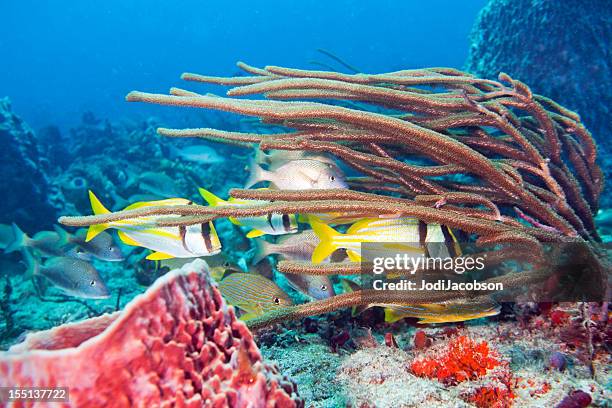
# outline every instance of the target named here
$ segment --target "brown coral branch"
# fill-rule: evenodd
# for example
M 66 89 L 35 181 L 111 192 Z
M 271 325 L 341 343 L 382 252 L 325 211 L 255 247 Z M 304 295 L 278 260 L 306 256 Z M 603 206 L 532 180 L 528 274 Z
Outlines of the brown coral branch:
M 438 293 L 426 292 L 392 291 L 373 290 L 366 289 L 334 296 L 324 300 L 319 300 L 278 310 L 247 321 L 247 326 L 252 329 L 257 329 L 275 324 L 330 312 L 342 308 L 367 305 L 385 304 L 408 305 L 454 301 L 471 297 L 469 293 L 453 291 L 437 292 Z M 489 283 L 502 283 L 505 290 L 519 288 L 542 281 L 548 277 L 548 273 L 529 273 L 521 272 L 488 279 L 482 282 Z M 481 296 L 477 296 L 474 300 L 487 296 L 481 292 Z

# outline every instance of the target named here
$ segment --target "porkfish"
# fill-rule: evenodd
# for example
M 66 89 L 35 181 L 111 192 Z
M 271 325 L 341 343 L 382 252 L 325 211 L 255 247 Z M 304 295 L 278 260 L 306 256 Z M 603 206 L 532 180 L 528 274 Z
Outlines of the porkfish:
M 284 308 L 293 305 L 293 303 L 289 296 L 277 285 L 273 281 L 258 274 L 237 272 L 226 275 L 219 284 L 219 290 L 227 302 L 245 312 L 241 317 L 242 320 L 248 320 L 262 315 L 268 312 Z
M 160 260 L 172 258 L 190 258 L 215 255 L 221 251 L 221 244 L 212 222 L 208 222 L 191 226 L 160 227 L 155 225 L 156 220 L 163 217 L 173 217 L 173 215 L 165 215 L 161 216 L 146 216 L 133 219 L 114 221 L 90 226 L 86 238 L 86 242 L 90 241 L 103 231 L 109 228 L 117 229 L 119 237 L 125 244 L 147 248 L 155 252 L 146 257 L 150 260 Z M 191 201 L 181 198 L 172 198 L 163 200 L 133 203 L 123 210 L 133 210 L 141 208 L 151 207 L 185 205 L 193 205 Z M 90 190 L 89 197 L 93 211 L 95 215 L 110 213 Z
M 242 218 L 228 217 L 233 224 L 246 227 L 252 229 L 246 234 L 247 238 L 252 238 L 267 235 L 278 235 L 291 234 L 297 232 L 298 228 L 296 216 L 293 214 L 270 213 L 266 215 Z M 212 207 L 223 205 L 239 206 L 243 205 L 267 203 L 266 201 L 256 200 L 242 200 L 231 198 L 224 200 L 205 189 L 199 187 L 199 192 L 206 202 Z
M 365 218 L 353 224 L 344 234 L 337 231 L 315 217 L 310 216 L 309 221 L 312 228 L 321 241 L 313 251 L 311 259 L 313 263 L 320 263 L 338 249 L 346 249 L 349 259 L 354 262 L 361 262 L 361 243 L 381 243 L 381 249 L 394 253 L 407 253 L 417 257 L 424 257 L 428 256 L 444 258 L 449 257 L 455 257 L 461 253 L 456 239 L 450 230 L 445 226 L 437 224 L 427 224 L 412 217 L 392 218 Z

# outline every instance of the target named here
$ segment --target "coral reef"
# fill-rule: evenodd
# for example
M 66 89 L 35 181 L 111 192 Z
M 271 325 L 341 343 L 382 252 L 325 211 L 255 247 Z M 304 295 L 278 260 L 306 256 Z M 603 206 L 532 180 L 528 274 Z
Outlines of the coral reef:
M 338 382 L 344 387 L 348 401 L 354 406 L 401 407 L 427 406 L 440 407 L 530 407 L 583 406 L 568 404 L 586 400 L 587 395 L 593 402 L 594 406 L 604 406 L 610 395 L 605 385 L 610 379 L 609 367 L 602 373 L 603 377 L 598 381 L 591 379 L 576 367 L 563 374 L 558 371 L 549 371 L 544 367 L 547 356 L 559 345 L 559 339 L 550 339 L 548 334 L 517 330 L 513 323 L 504 322 L 495 327 L 484 324 L 471 324 L 455 333 L 450 333 L 448 328 L 423 328 L 430 337 L 436 339 L 431 347 L 426 350 L 411 346 L 407 332 L 411 330 L 405 327 L 399 339 L 400 348 L 384 346 L 380 343 L 373 347 L 364 348 L 346 357 L 338 369 Z M 456 369 L 451 357 L 453 347 L 464 347 L 466 354 L 478 359 L 477 355 L 483 344 L 487 344 L 487 357 L 495 356 L 495 360 L 499 363 L 498 367 L 481 371 L 468 368 L 472 373 L 479 372 L 470 379 L 464 378 L 459 382 L 441 382 L 438 378 L 415 376 L 411 368 L 430 358 L 432 363 L 438 355 Z M 506 331 L 512 331 L 513 337 L 499 336 Z M 464 359 L 463 350 L 456 358 Z M 442 361 L 433 363 L 442 366 Z M 461 370 L 454 373 L 462 374 Z
M 362 216 L 413 217 L 427 223 L 442 224 L 474 237 L 478 244 L 507 244 L 528 249 L 531 259 L 544 260 L 542 243 L 576 245 L 572 250 L 592 271 L 587 286 L 598 291 L 593 298 L 603 301 L 609 270 L 598 249 L 599 237 L 593 221 L 602 187 L 603 177 L 597 164 L 595 143 L 577 115 L 546 97 L 535 94 L 523 83 L 501 73 L 498 81 L 478 78 L 450 68 L 419 69 L 372 75 L 302 70 L 271 66 L 261 69 L 238 63 L 250 76 L 227 78 L 183 74 L 185 80 L 237 86 L 228 91 L 230 97 L 258 94 L 281 101 L 216 97 L 175 88 L 167 95 L 131 92 L 126 100 L 170 105 L 213 109 L 259 117 L 263 122 L 286 127 L 293 131 L 273 134 L 242 133 L 203 128 L 183 130 L 160 128 L 157 133 L 171 137 L 197 137 L 262 149 L 299 150 L 331 153 L 361 175 L 350 180 L 351 190 L 232 190 L 231 195 L 237 198 L 265 200 L 270 203 L 239 206 L 174 206 L 170 208 L 151 208 L 85 217 L 62 217 L 59 221 L 67 225 L 82 226 L 151 215 L 180 215 L 184 217 L 160 217 L 158 226 L 192 225 L 229 216 L 242 217 L 275 213 L 307 213 L 340 212 Z M 466 293 L 452 292 L 419 294 L 410 292 L 361 290 L 276 311 L 250 321 L 250 327 L 258 327 L 326 312 L 343 307 L 373 304 L 408 304 L 457 300 L 466 297 Z M 347 263 L 324 265 L 306 263 L 280 262 L 277 267 L 280 272 L 299 274 L 360 274 L 360 265 Z M 504 283 L 506 289 L 519 288 L 547 278 L 537 270 L 533 273 L 513 273 L 490 280 Z M 331 103 L 302 102 L 318 98 Z M 371 104 L 379 107 L 377 112 L 367 109 Z M 562 268 L 551 272 L 563 274 L 568 272 Z M 506 259 L 507 253 L 501 252 L 498 259 Z
M 275 368 L 264 363 L 250 333 L 244 324 L 236 320 L 233 308 L 227 308 L 217 289 L 210 282 L 205 261 L 197 260 L 162 277 L 142 295 L 136 298 L 122 311 L 28 335 L 23 343 L 14 346 L 7 352 L 0 354 L 0 386 L 45 386 L 64 385 L 69 387 L 70 405 L 87 406 L 153 406 L 174 405 L 198 407 L 257 406 L 299 407 L 304 405 L 297 395 L 295 385 L 280 376 Z
M 479 343 L 465 336 L 459 336 L 454 338 L 446 345 L 444 349 L 429 349 L 429 356 L 425 356 L 412 362 L 410 369 L 415 375 L 425 377 L 438 379 L 441 382 L 447 384 L 454 384 L 468 380 L 473 380 L 482 377 L 490 370 L 500 366 L 502 363 L 498 360 L 498 355 L 490 350 L 488 345 L 485 341 Z
M 17 223 L 27 232 L 35 232 L 41 228 L 50 227 L 56 217 L 56 210 L 49 204 L 48 199 L 50 192 L 49 181 L 45 171 L 47 164 L 39 149 L 39 144 L 33 131 L 25 122 L 12 112 L 9 98 L 2 98 L 0 102 L 0 140 L 3 147 L 0 152 L 0 192 L 3 198 L 0 204 L 0 223 Z M 16 189 L 15 182 L 20 184 Z
M 491 0 L 481 12 L 473 29 L 469 56 L 466 66 L 467 70 L 485 78 L 496 78 L 499 72 L 506 72 L 530 85 L 535 92 L 548 96 L 579 114 L 605 152 L 612 153 L 612 127 L 609 119 L 612 100 L 609 90 L 612 85 L 612 66 L 610 62 L 609 45 L 612 41 L 612 10 L 607 0 L 583 0 L 572 2 L 570 7 L 566 3 L 535 0 Z M 612 198 L 606 195 L 602 204 L 606 207 L 612 206 Z M 612 176 L 611 168 L 607 163 L 602 163 L 607 177 Z

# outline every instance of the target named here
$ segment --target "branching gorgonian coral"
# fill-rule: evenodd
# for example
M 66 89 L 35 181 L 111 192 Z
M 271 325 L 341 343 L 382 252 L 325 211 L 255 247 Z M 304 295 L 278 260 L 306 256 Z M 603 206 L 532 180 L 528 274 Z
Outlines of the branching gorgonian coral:
M 414 217 L 425 222 L 442 224 L 470 235 L 479 244 L 511 244 L 527 246 L 536 254 L 543 243 L 577 243 L 588 248 L 589 260 L 599 267 L 603 284 L 607 286 L 607 269 L 601 265 L 597 252 L 599 239 L 593 219 L 604 180 L 596 161 L 596 148 L 590 134 L 580 122 L 579 116 L 543 96 L 533 95 L 527 86 L 505 74 L 500 74 L 499 81 L 481 79 L 451 68 L 407 70 L 375 75 L 301 70 L 271 66 L 261 69 L 238 63 L 248 75 L 228 78 L 183 74 L 184 80 L 234 86 L 222 97 L 172 88 L 169 95 L 132 92 L 126 97 L 128 101 L 219 110 L 257 117 L 264 123 L 285 128 L 285 133 L 243 133 L 212 129 L 158 129 L 159 134 L 171 137 L 196 137 L 259 149 L 298 150 L 331 154 L 358 173 L 349 180 L 350 190 L 287 191 L 283 190 L 231 190 L 232 197 L 270 201 L 264 204 L 211 207 L 199 206 L 151 207 L 96 216 L 62 217 L 60 221 L 65 225 L 82 226 L 149 215 L 176 215 L 159 219 L 158 225 L 190 225 L 229 216 L 242 217 L 274 213 L 311 213 L 340 212 L 373 217 Z M 301 305 L 255 319 L 249 323 L 254 327 L 360 304 L 460 301 L 470 294 L 451 292 L 427 296 L 403 292 L 363 290 Z M 353 264 L 312 265 L 308 263 L 282 262 L 277 267 L 282 272 L 324 274 L 360 274 L 360 266 Z M 494 278 L 516 287 L 537 279 L 537 273 L 515 273 Z M 262 95 L 267 99 L 238 99 L 249 95 Z

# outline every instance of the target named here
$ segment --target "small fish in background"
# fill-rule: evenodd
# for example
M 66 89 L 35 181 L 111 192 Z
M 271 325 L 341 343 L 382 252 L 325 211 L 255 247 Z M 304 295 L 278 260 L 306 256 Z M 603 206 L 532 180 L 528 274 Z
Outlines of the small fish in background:
M 119 246 L 116 245 L 111 235 L 106 232 L 102 232 L 90 241 L 86 241 L 87 229 L 79 229 L 76 234 L 71 234 L 57 225 L 53 227 L 58 234 L 61 242 L 75 247 L 66 252 L 68 256 L 76 257 L 85 260 L 89 260 L 93 257 L 104 261 L 115 262 L 123 261 L 125 258 Z
M 313 275 L 304 275 L 284 273 L 283 274 L 289 283 L 291 287 L 303 294 L 311 298 L 318 300 L 330 298 L 336 294 L 329 276 Z
M 276 243 L 271 243 L 261 239 L 256 240 L 256 249 L 253 264 L 257 264 L 268 255 L 277 254 L 281 256 L 285 259 L 306 261 L 311 259 L 312 253 L 320 241 L 316 234 L 311 230 L 307 230 L 298 234 L 280 237 Z M 324 299 L 335 295 L 332 282 L 328 276 L 287 274 L 283 274 L 293 288 L 302 293 L 314 299 Z
M 143 172 L 138 178 L 138 186 L 141 190 L 152 194 L 160 198 L 170 198 L 179 196 L 175 186 L 175 181 L 163 172 Z
M 26 246 L 22 250 L 23 257 L 27 267 L 26 276 L 33 277 L 43 277 L 54 285 L 58 289 L 68 295 L 82 298 L 95 299 L 105 299 L 111 296 L 104 282 L 95 268 L 85 261 L 79 259 L 66 257 L 54 257 L 48 258 L 42 265 L 38 262 Z
M 412 305 L 385 305 L 385 322 L 392 323 L 408 317 L 413 317 L 421 319 L 417 323 L 424 324 L 460 322 L 475 319 L 492 316 L 499 314 L 501 307 L 493 301 L 488 302 L 474 303 L 458 302 L 460 303 L 439 303 Z
M 257 239 L 255 242 L 256 247 L 252 263 L 257 264 L 267 256 L 275 254 L 281 255 L 285 259 L 297 261 L 310 261 L 314 251 L 320 242 L 320 240 L 313 230 L 306 230 L 299 233 L 291 235 L 279 237 L 275 243 L 268 242 L 262 239 Z
M 247 313 L 241 316 L 241 320 L 248 320 L 262 315 L 268 312 L 284 308 L 293 305 L 293 303 L 289 296 L 277 285 L 271 280 L 257 274 L 251 273 L 231 273 L 221 280 L 219 284 L 219 289 L 222 295 L 228 303 Z
M 170 159 L 179 158 L 184 160 L 201 164 L 208 164 L 206 165 L 225 163 L 225 158 L 218 154 L 214 148 L 204 145 L 194 145 L 180 148 L 170 147 Z
M 420 324 L 443 323 L 459 322 L 491 316 L 498 315 L 501 309 L 499 305 L 492 300 L 475 301 L 471 300 L 463 301 L 455 301 L 447 303 L 415 304 L 408 304 L 404 305 L 377 303 L 365 305 L 353 308 L 352 313 L 355 316 L 367 309 L 373 307 L 380 307 L 384 308 L 385 318 L 385 322 L 392 323 L 408 317 L 418 318 Z M 348 279 L 341 279 L 343 290 L 347 293 L 353 292 L 361 289 L 357 283 Z
M 249 188 L 258 183 L 264 181 L 269 181 L 275 189 L 290 190 L 323 189 L 344 189 L 348 187 L 343 173 L 337 166 L 315 160 L 304 159 L 290 161 L 272 170 L 265 170 L 252 160 L 249 165 L 250 176 L 244 188 Z
M 155 251 L 146 258 L 152 260 L 159 260 L 171 258 L 190 258 L 213 255 L 219 253 L 221 249 L 221 244 L 212 222 L 189 226 L 169 227 L 158 227 L 153 225 L 158 218 L 171 216 L 166 215 L 162 216 L 150 216 L 93 225 L 89 227 L 86 238 L 87 243 L 99 234 L 109 228 L 117 229 L 119 237 L 124 244 L 147 248 Z M 192 205 L 190 200 L 179 198 L 172 198 L 164 200 L 134 203 L 123 210 L 131 210 L 155 206 Z M 90 190 L 89 195 L 92 208 L 95 215 L 110 213 Z
M 267 154 L 261 150 L 255 150 L 255 163 L 266 165 L 269 170 L 274 170 L 286 163 L 291 161 L 303 159 L 314 160 L 334 166 L 337 166 L 334 160 L 324 154 L 317 153 L 298 150 L 273 150 Z
M 434 224 L 426 224 L 416 219 L 407 217 L 391 219 L 367 218 L 354 224 L 343 234 L 335 230 L 314 217 L 309 217 L 310 225 L 321 241 L 314 251 L 311 259 L 313 263 L 320 263 L 335 251 L 341 248 L 346 249 L 349 259 L 354 262 L 361 262 L 361 243 L 379 243 L 390 251 L 411 254 L 416 257 L 424 257 L 429 255 L 442 258 L 456 256 L 461 252 L 456 239 L 450 230 L 445 226 Z M 436 253 L 428 254 L 430 248 Z
M 14 222 L 11 227 L 11 231 L 12 239 L 6 237 L 1 240 L 5 241 L 9 241 L 4 250 L 5 253 L 11 253 L 22 249 L 23 248 L 29 248 L 38 251 L 41 255 L 46 257 L 63 256 L 64 252 L 62 248 L 63 244 L 57 232 L 53 231 L 42 231 L 38 232 L 32 237 L 30 237 L 20 229 Z M 4 228 L 2 229 L 3 234 L 7 234 L 8 230 Z
M 267 215 L 241 218 L 229 217 L 229 219 L 233 224 L 246 227 L 252 229 L 246 235 L 248 239 L 265 235 L 280 235 L 296 233 L 298 228 L 296 216 L 293 214 L 287 214 L 271 213 Z M 224 200 L 205 189 L 199 188 L 200 193 L 209 206 L 214 207 L 221 205 L 229 205 L 236 206 L 263 203 L 267 201 L 253 200 L 239 200 L 232 198 L 228 200 Z

